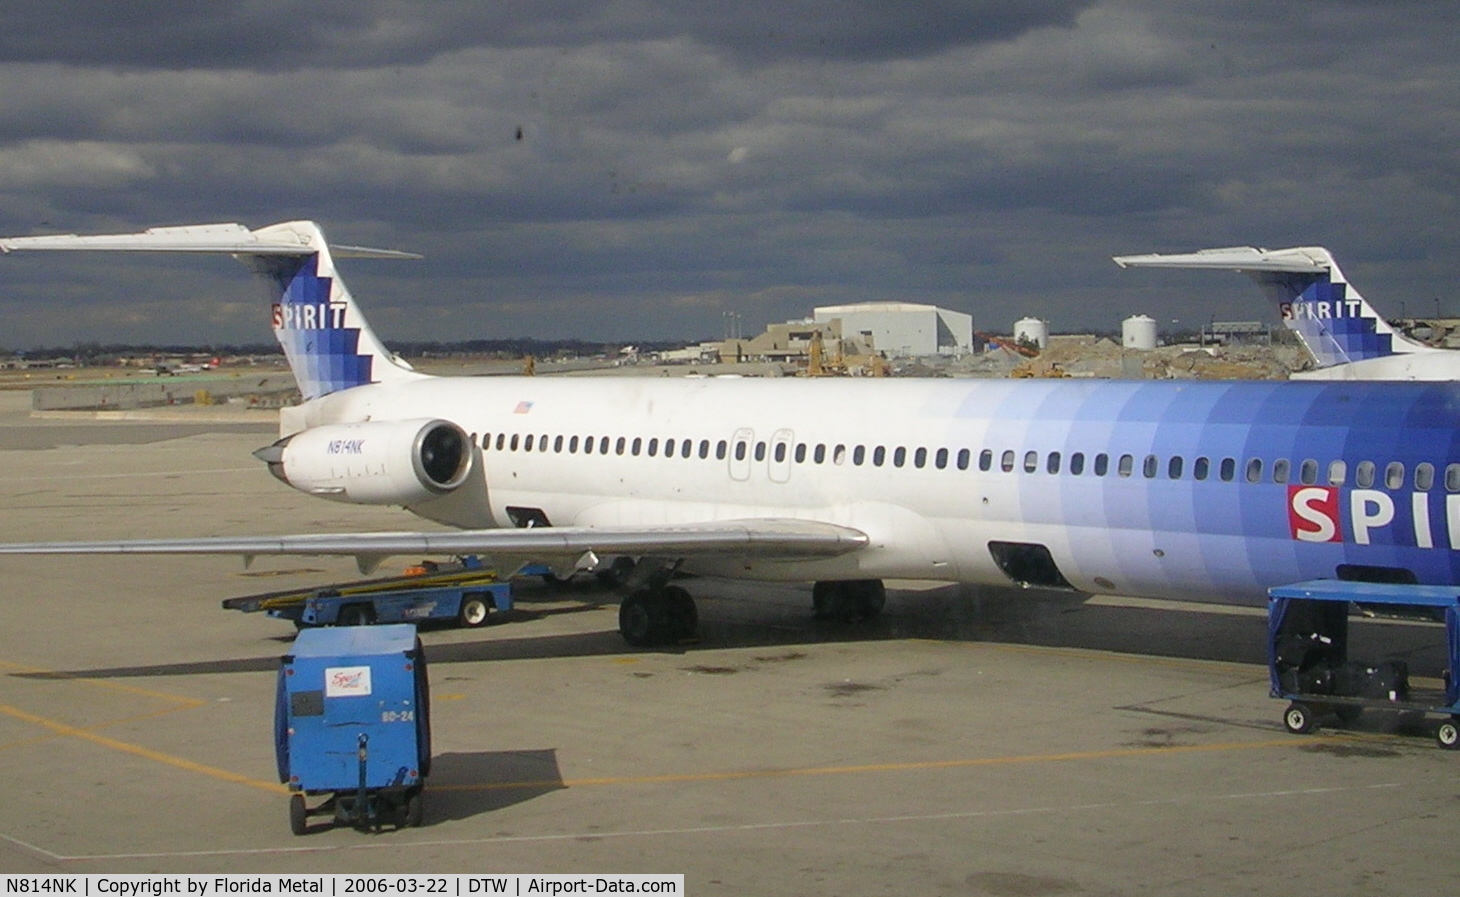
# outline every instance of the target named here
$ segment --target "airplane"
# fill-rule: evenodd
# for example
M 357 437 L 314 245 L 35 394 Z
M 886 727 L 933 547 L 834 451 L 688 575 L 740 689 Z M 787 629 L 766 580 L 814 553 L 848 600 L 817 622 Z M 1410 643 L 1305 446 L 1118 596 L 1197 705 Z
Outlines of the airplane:
M 676 573 L 812 584 L 812 603 L 819 616 L 869 618 L 883 610 L 888 579 L 999 585 L 1150 597 L 1261 604 L 1269 587 L 1318 578 L 1460 586 L 1460 385 L 1450 383 L 864 379 L 445 377 L 417 373 L 377 338 L 338 274 L 334 257 L 403 258 L 410 254 L 328 244 L 317 224 L 298 220 L 252 230 L 238 224 L 156 228 L 137 234 L 0 238 L 0 249 L 167 251 L 232 254 L 272 289 L 274 331 L 298 380 L 303 402 L 280 413 L 280 439 L 255 453 L 280 481 L 327 500 L 399 506 L 451 530 L 4 544 L 0 554 L 118 553 L 353 556 L 363 573 L 390 555 L 485 554 L 501 566 L 532 561 L 567 570 L 590 568 L 611 557 L 637 559 L 619 611 L 619 632 L 636 647 L 672 643 L 694 635 L 698 611 Z
M 1346 279 L 1329 250 L 1318 246 L 1271 250 L 1248 247 L 1229 247 L 1179 254 L 1154 254 L 1114 257 L 1113 262 L 1122 267 L 1184 268 L 1240 271 L 1250 275 L 1277 306 L 1284 325 L 1297 335 L 1318 366 L 1314 370 L 1294 373 L 1292 379 L 1353 380 L 1460 380 L 1460 353 L 1419 343 L 1394 330 Z

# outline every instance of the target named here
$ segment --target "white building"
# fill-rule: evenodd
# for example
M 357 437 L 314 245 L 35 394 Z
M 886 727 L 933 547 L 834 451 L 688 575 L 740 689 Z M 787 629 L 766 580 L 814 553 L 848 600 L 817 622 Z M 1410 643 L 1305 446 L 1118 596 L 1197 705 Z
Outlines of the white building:
M 835 319 L 841 319 L 841 331 L 844 338 L 870 336 L 873 347 L 889 357 L 963 354 L 971 351 L 973 338 L 973 316 L 929 305 L 897 302 L 873 302 L 847 305 L 818 307 L 814 310 L 813 322 L 825 323 Z

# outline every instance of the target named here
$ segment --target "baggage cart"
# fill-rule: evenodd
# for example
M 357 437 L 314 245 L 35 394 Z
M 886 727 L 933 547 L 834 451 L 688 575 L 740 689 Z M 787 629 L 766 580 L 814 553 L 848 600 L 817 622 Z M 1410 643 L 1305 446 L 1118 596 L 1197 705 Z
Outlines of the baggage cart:
M 251 612 L 263 611 L 270 616 L 291 621 L 298 627 L 366 625 L 380 623 L 452 624 L 475 628 L 513 609 L 512 587 L 474 557 L 467 557 L 454 564 L 422 564 L 403 576 L 354 581 L 307 589 L 295 589 L 224 599 L 223 608 Z
M 1342 724 L 1352 724 L 1366 708 L 1402 711 L 1440 718 L 1434 731 L 1437 742 L 1446 749 L 1460 749 L 1460 683 L 1453 672 L 1460 668 L 1460 587 L 1317 580 L 1269 589 L 1268 649 L 1271 695 L 1290 702 L 1282 717 L 1285 727 L 1294 734 L 1305 734 L 1316 729 L 1322 716 L 1331 715 Z M 1441 688 L 1412 684 L 1404 661 L 1360 661 L 1349 657 L 1349 615 L 1352 606 L 1391 616 L 1443 621 L 1446 665 Z

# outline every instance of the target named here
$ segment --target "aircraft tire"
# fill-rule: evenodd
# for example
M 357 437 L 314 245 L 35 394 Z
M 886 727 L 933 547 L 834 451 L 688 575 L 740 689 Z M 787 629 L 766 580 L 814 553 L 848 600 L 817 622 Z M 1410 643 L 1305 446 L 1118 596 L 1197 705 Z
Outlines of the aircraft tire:
M 855 596 L 855 611 L 861 619 L 870 619 L 880 615 L 885 606 L 886 598 L 886 590 L 882 580 L 864 580 L 847 584 L 850 592 Z
M 662 593 L 662 600 L 666 603 L 668 614 L 668 632 L 670 641 L 678 641 L 691 639 L 696 635 L 698 623 L 697 609 L 694 599 L 686 589 L 678 586 L 666 586 Z
M 813 584 L 812 599 L 815 620 L 829 620 L 834 618 L 838 602 L 838 596 L 841 590 L 841 583 L 833 581 L 818 581 Z
M 624 640 L 634 647 L 653 647 L 667 642 L 669 634 L 669 615 L 666 601 L 648 589 L 639 589 L 623 599 L 620 606 L 619 619 L 619 631 Z

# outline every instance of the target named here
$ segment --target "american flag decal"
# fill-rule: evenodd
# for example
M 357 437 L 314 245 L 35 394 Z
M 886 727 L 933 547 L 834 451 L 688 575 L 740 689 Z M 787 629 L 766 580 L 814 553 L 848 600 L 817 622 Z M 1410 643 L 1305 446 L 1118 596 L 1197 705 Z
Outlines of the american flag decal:
M 525 414 L 529 413 L 534 403 L 530 401 L 520 401 L 516 406 L 514 410 L 514 414 Z

